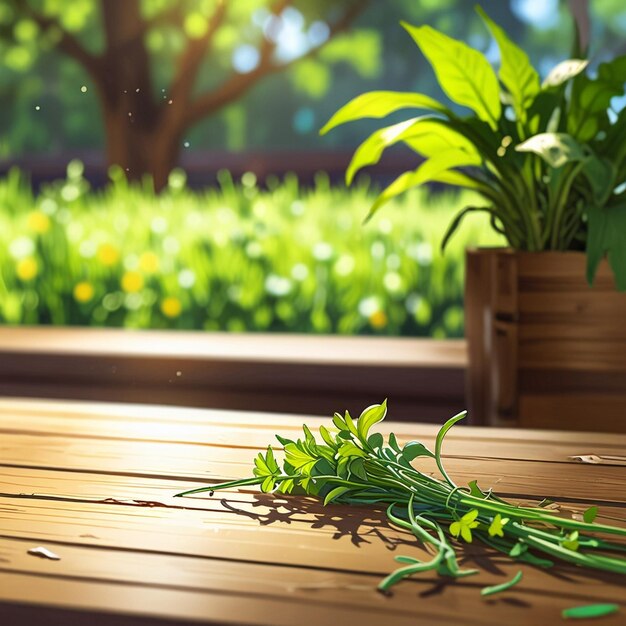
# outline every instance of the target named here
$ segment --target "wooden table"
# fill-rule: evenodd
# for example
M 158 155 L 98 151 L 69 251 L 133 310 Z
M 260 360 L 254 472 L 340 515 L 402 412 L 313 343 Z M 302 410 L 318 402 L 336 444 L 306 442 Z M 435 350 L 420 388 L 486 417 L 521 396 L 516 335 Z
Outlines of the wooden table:
M 559 624 L 561 609 L 588 603 L 622 602 L 621 614 L 600 620 L 604 625 L 625 623 L 626 579 L 565 566 L 543 572 L 523 565 L 524 580 L 512 590 L 489 598 L 480 597 L 480 587 L 508 580 L 521 566 L 474 545 L 466 547 L 462 561 L 480 567 L 480 575 L 456 581 L 425 575 L 397 586 L 392 598 L 375 592 L 376 583 L 394 567 L 393 557 L 401 553 L 419 557 L 422 550 L 410 536 L 389 528 L 381 511 L 340 506 L 323 507 L 316 501 L 295 497 L 272 496 L 240 490 L 182 500 L 171 497 L 179 491 L 233 477 L 249 476 L 254 453 L 272 441 L 274 432 L 293 435 L 303 419 L 291 416 L 133 405 L 4 399 L 0 403 L 0 624 L 119 626 L 192 622 L 223 624 L 311 625 L 316 624 L 410 625 L 420 624 Z M 594 465 L 569 460 L 571 455 L 621 456 L 626 448 L 626 436 L 617 435 L 495 430 L 456 427 L 450 434 L 444 449 L 449 473 L 462 485 L 473 479 L 516 502 L 547 497 L 559 501 L 566 516 L 598 503 L 602 521 L 626 525 L 626 466 L 620 460 Z M 401 440 L 417 438 L 432 446 L 436 426 L 386 423 L 381 431 L 395 430 Z M 27 550 L 42 545 L 62 557 L 56 562 L 27 554 Z M 306 419 L 311 426 L 322 422 L 317 418 Z

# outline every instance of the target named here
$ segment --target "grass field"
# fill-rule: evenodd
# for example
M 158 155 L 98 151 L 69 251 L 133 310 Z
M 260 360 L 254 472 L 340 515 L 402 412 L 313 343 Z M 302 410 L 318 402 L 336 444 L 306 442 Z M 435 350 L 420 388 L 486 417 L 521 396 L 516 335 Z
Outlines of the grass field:
M 260 190 L 251 173 L 234 182 L 226 171 L 220 174 L 220 188 L 199 192 L 186 189 L 183 172 L 173 173 L 168 190 L 157 197 L 147 185 L 130 187 L 120 173 L 114 173 L 112 185 L 102 191 L 90 190 L 78 162 L 68 165 L 68 178 L 47 186 L 34 196 L 26 178 L 15 170 L 0 182 L 0 321 L 11 324 L 41 324 L 154 328 L 400 335 L 454 337 L 462 335 L 463 250 L 466 246 L 501 243 L 481 217 L 469 218 L 442 256 L 438 248 L 445 228 L 453 213 L 473 199 L 467 194 L 412 192 L 384 209 L 367 225 L 361 225 L 375 192 L 362 185 L 349 190 L 329 186 L 326 176 L 320 175 L 313 189 L 301 189 L 294 175 Z

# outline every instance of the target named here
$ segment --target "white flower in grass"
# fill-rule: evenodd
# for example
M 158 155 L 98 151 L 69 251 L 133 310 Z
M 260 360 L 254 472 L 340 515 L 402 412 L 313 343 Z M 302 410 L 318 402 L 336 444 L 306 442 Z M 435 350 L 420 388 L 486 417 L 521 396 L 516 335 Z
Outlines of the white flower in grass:
M 340 276 L 347 276 L 352 273 L 354 269 L 356 264 L 354 259 L 351 255 L 343 254 L 337 261 L 334 267 L 336 273 Z
M 319 242 L 314 245 L 313 251 L 313 255 L 316 260 L 321 261 L 327 261 L 332 257 L 333 253 L 333 249 L 332 245 L 326 242 Z
M 302 263 L 298 263 L 294 265 L 291 271 L 291 275 L 294 280 L 300 281 L 304 281 L 308 277 L 309 273 L 307 266 Z
M 292 282 L 287 278 L 279 276 L 275 274 L 271 274 L 266 278 L 265 285 L 266 291 L 272 295 L 279 297 L 287 295 L 292 290 Z
M 368 318 L 382 308 L 379 298 L 375 296 L 370 296 L 361 300 L 358 305 L 358 310 L 360 315 L 366 318 Z
M 181 288 L 189 289 L 189 288 L 193 287 L 196 281 L 196 276 L 194 271 L 190 269 L 184 269 L 179 272 L 178 277 L 178 282 Z
M 9 244 L 9 252 L 14 259 L 19 259 L 30 256 L 35 252 L 35 245 L 33 240 L 28 237 L 23 236 L 15 239 Z

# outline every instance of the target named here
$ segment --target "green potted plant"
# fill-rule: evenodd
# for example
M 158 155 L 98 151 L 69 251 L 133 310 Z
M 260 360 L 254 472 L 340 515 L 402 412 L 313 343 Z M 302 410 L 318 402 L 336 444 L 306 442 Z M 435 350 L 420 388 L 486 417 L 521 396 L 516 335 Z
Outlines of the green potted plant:
M 379 91 L 362 94 L 337 111 L 322 130 L 322 134 L 343 123 L 364 118 L 382 118 L 401 109 L 416 109 L 422 114 L 373 132 L 357 149 L 346 171 L 348 185 L 360 168 L 377 163 L 385 149 L 401 142 L 425 159 L 416 169 L 403 173 L 378 196 L 370 210 L 368 220 L 390 199 L 410 188 L 435 181 L 474 190 L 483 201 L 458 213 L 442 237 L 442 250 L 469 212 L 488 212 L 492 227 L 506 238 L 509 248 L 467 251 L 466 282 L 466 331 L 469 353 L 468 398 L 475 422 L 514 423 L 530 426 L 556 426 L 559 409 L 568 409 L 568 424 L 573 428 L 587 427 L 590 410 L 602 408 L 605 429 L 624 430 L 626 423 L 621 416 L 626 397 L 626 293 L 626 256 L 626 108 L 617 114 L 610 109 L 612 98 L 623 95 L 626 81 L 626 55 L 600 64 L 595 75 L 589 74 L 585 58 L 571 58 L 556 65 L 542 81 L 526 55 L 481 8 L 476 8 L 501 50 L 497 73 L 482 53 L 429 27 L 402 24 L 432 66 L 442 90 L 451 101 L 469 110 L 468 114 L 457 113 L 443 103 L 424 94 Z

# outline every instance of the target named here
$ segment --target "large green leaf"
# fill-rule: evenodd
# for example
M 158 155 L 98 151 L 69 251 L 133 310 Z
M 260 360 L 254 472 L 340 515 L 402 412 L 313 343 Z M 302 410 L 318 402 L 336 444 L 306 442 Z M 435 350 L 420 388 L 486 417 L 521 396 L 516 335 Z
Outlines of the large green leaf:
M 476 146 L 464 135 L 460 132 L 450 127 L 448 120 L 435 119 L 431 119 L 423 121 L 409 129 L 407 131 L 402 138 L 405 144 L 420 155 L 428 158 L 433 157 L 447 150 L 454 149 L 462 150 L 470 154 L 477 154 Z
M 388 201 L 411 188 L 416 187 L 427 182 L 437 181 L 448 182 L 455 179 L 456 172 L 450 172 L 451 168 L 478 165 L 481 161 L 480 157 L 469 154 L 463 150 L 451 149 L 428 159 L 415 170 L 403 173 L 390 184 L 377 198 L 372 206 L 366 219 L 367 221 Z M 449 176 L 447 181 L 441 180 Z
M 557 87 L 581 73 L 587 66 L 589 62 L 588 60 L 580 59 L 569 59 L 561 62 L 554 67 L 547 75 L 542 84 L 542 88 L 550 88 Z
M 551 167 L 556 168 L 561 167 L 567 163 L 584 159 L 586 155 L 582 147 L 574 138 L 565 133 L 541 133 L 531 137 L 515 147 L 516 151 L 521 152 L 532 152 L 542 157 Z
M 415 27 L 402 21 L 402 24 L 412 37 L 432 66 L 441 87 L 451 100 L 473 110 L 479 118 L 488 123 L 494 130 L 501 115 L 498 80 L 494 71 L 484 55 L 464 43 L 449 37 L 427 26 Z
M 420 118 L 413 118 L 378 130 L 371 134 L 356 150 L 346 171 L 346 184 L 350 186 L 356 174 L 361 168 L 378 163 L 385 149 L 390 146 L 402 140 L 403 136 L 418 122 Z
M 398 110 L 409 108 L 431 110 L 447 114 L 448 109 L 432 97 L 423 94 L 387 91 L 375 91 L 359 95 L 337 111 L 320 131 L 323 136 L 333 128 L 344 123 L 366 118 L 383 118 Z
M 620 204 L 603 207 L 589 207 L 587 214 L 588 220 L 587 257 L 587 280 L 592 283 L 601 260 L 607 255 L 609 263 L 613 271 L 617 288 L 622 291 L 626 291 L 626 199 Z
M 477 7 L 478 12 L 496 40 L 500 51 L 500 62 L 499 77 L 511 96 L 511 101 L 517 117 L 522 123 L 526 122 L 527 110 L 540 90 L 539 76 L 531 64 L 526 53 L 510 40 L 502 28 L 492 21 L 481 7 Z
M 613 191 L 615 186 L 616 168 L 608 158 L 600 158 L 594 155 L 586 159 L 581 171 L 587 179 L 591 188 L 595 205 L 601 207 L 606 203 Z
M 614 58 L 609 62 L 600 64 L 595 78 L 591 78 L 585 75 L 578 75 L 573 84 L 571 103 L 567 123 L 568 132 L 582 142 L 593 139 L 601 128 L 608 120 L 607 112 L 612 98 L 624 94 L 626 79 L 626 55 Z
M 415 118 L 375 131 L 358 147 L 346 171 L 346 183 L 350 185 L 358 170 L 366 166 L 377 163 L 387 147 L 402 141 L 420 155 L 426 157 L 430 157 L 452 148 L 464 149 L 471 153 L 476 152 L 473 144 L 463 135 L 447 126 L 447 121 L 429 116 Z

